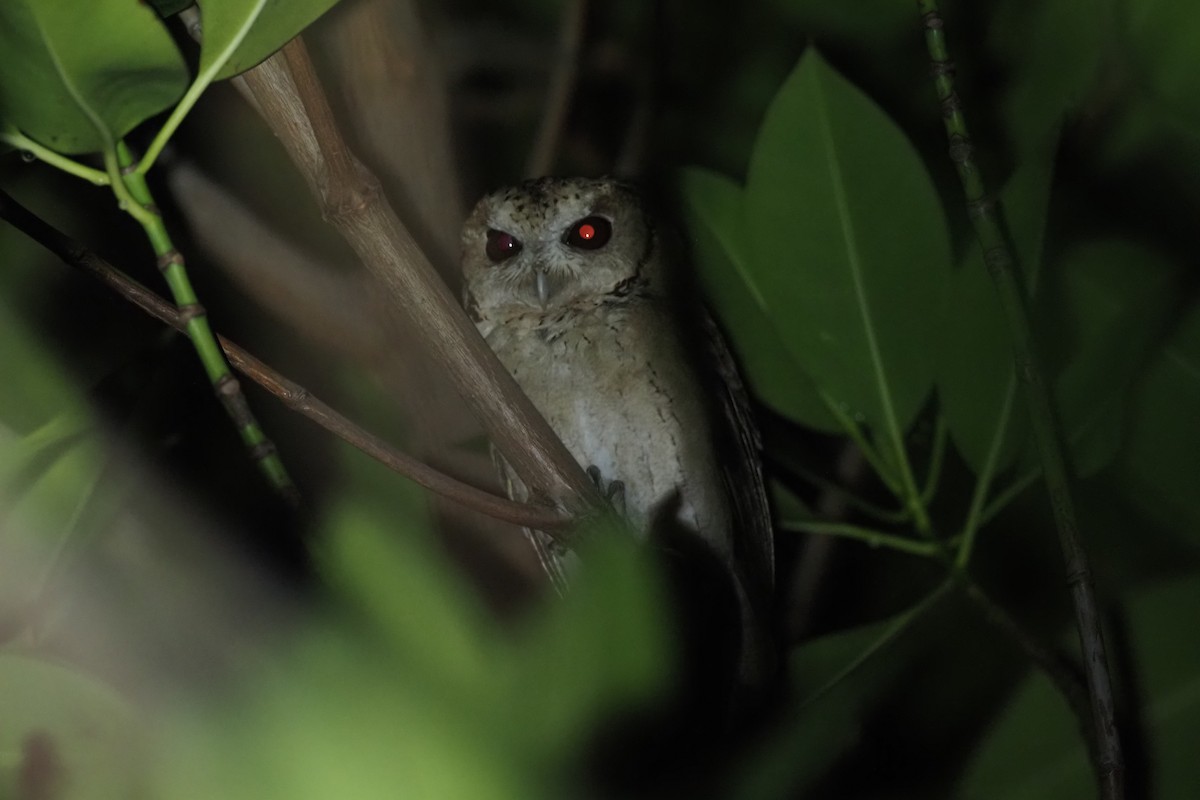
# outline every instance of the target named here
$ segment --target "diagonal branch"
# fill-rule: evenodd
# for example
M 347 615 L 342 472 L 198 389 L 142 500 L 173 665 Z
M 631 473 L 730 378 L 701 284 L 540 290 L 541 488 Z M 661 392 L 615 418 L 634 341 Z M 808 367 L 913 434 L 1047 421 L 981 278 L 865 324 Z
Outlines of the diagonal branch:
M 286 148 L 321 204 L 324 217 L 339 231 L 387 291 L 392 305 L 409 320 L 421 343 L 441 365 L 491 439 L 535 497 L 554 503 L 573 513 L 603 512 L 605 504 L 596 488 L 492 352 L 379 191 L 379 182 L 353 155 L 340 134 L 301 40 L 297 38 L 274 56 L 242 76 L 256 98 L 260 112 Z
M 973 146 L 953 81 L 953 66 L 948 54 L 937 0 L 918 0 L 937 93 L 950 146 L 950 157 L 956 167 L 967 201 L 968 213 L 1004 311 L 1016 363 L 1016 373 L 1023 388 L 1062 549 L 1073 603 L 1090 698 L 1095 741 L 1095 765 L 1102 798 L 1113 800 L 1124 797 L 1124 764 L 1116 721 L 1111 679 L 1090 567 L 1079 535 L 1061 429 L 1032 332 L 1026 298 L 1010 244 L 1003 228 L 995 202 L 989 198 L 973 154 Z
M 358 426 L 312 395 L 308 390 L 277 372 L 225 337 L 217 337 L 232 366 L 281 400 L 290 408 L 302 414 L 368 455 L 427 489 L 486 515 L 519 525 L 559 534 L 572 521 L 569 517 L 549 507 L 517 502 L 497 496 L 456 480 L 397 450 Z M 187 316 L 166 300 L 123 273 L 79 243 L 42 220 L 0 189 L 0 216 L 68 264 L 90 274 L 158 320 L 181 331 L 186 329 Z

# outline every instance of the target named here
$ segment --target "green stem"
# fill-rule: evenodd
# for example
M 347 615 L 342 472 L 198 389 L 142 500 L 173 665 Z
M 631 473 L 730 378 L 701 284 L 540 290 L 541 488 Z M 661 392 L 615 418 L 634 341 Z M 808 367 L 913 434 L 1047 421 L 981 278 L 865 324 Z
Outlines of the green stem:
M 106 173 L 79 163 L 43 146 L 12 128 L 0 132 L 0 142 L 6 143 L 22 152 L 31 154 L 39 160 L 49 165 L 99 186 L 108 185 L 110 181 Z
M 901 480 L 901 489 L 900 496 L 912 517 L 913 523 L 918 533 L 927 538 L 932 538 L 932 527 L 927 510 L 922 498 L 922 494 L 916 483 L 915 476 L 904 445 L 902 434 L 898 430 L 892 429 L 892 442 Z
M 959 549 L 956 558 L 956 566 L 964 570 L 970 559 L 978 531 L 988 519 L 984 505 L 991 487 L 1000 453 L 1006 437 L 1007 425 L 1015 395 L 1015 380 L 1009 379 L 999 418 L 1002 422 L 998 425 L 976 482 L 968 512 L 963 528 L 962 545 Z
M 931 524 L 903 445 L 902 435 L 889 427 L 895 456 L 894 465 L 896 469 L 869 442 L 858 424 L 848 415 L 825 393 L 821 391 L 821 397 L 827 408 L 859 448 L 868 462 L 891 492 L 901 499 L 918 532 L 927 537 L 931 536 Z
M 185 329 L 218 396 L 235 425 L 245 445 L 270 484 L 293 503 L 298 499 L 295 488 L 281 460 L 251 411 L 209 324 L 207 316 L 190 282 L 182 255 L 175 248 L 143 175 L 132 169 L 133 156 L 123 142 L 118 142 L 115 153 L 106 153 L 105 158 L 114 190 L 122 207 L 141 224 L 158 258 L 159 267 L 170 289 L 176 306 L 188 319 Z
M 800 709 L 806 708 L 840 683 L 896 638 L 932 607 L 954 586 L 955 580 L 951 578 L 946 580 L 928 595 L 908 610 L 894 618 L 877 639 L 852 661 L 820 687 L 811 693 L 800 705 Z
M 1041 475 L 1040 469 L 1028 473 L 1015 480 L 1012 484 L 996 494 L 992 501 L 987 504 L 981 513 L 980 526 L 986 525 L 1008 504 L 1032 485 Z
M 936 492 L 939 483 L 948 443 L 948 427 L 944 415 L 938 414 L 935 426 L 934 438 L 931 448 L 931 459 L 924 487 L 920 495 L 921 504 L 927 508 Z
M 828 535 L 854 539 L 865 543 L 874 548 L 882 546 L 909 554 L 925 557 L 933 557 L 944 553 L 945 542 L 917 541 L 900 536 L 852 524 L 828 522 L 813 520 L 785 520 L 780 523 L 780 529 L 820 535 Z
M 218 74 L 235 52 L 257 20 L 266 4 L 266 0 L 253 0 L 253 4 L 245 9 L 238 28 L 233 35 L 228 37 L 220 51 L 213 54 L 206 67 L 199 73 L 150 144 L 140 162 L 133 171 L 140 176 L 145 175 L 169 140 L 205 90 L 216 78 Z M 207 59 L 201 58 L 202 63 Z
M 974 159 L 973 146 L 953 81 L 954 69 L 949 57 L 937 0 L 918 0 L 944 125 L 949 141 L 949 151 L 967 200 L 968 214 L 983 254 L 984 261 L 1000 295 L 1016 364 L 1016 373 L 1023 387 L 1066 567 L 1085 664 L 1094 727 L 1097 777 L 1103 799 L 1115 800 L 1124 796 L 1124 764 L 1116 722 L 1111 679 L 1090 568 L 1079 536 L 1061 430 L 1031 330 L 1026 297 L 1019 280 L 1012 251 Z
M 782 463 L 781 468 L 793 473 L 794 477 L 806 482 L 825 492 L 835 494 L 850 506 L 882 523 L 896 525 L 909 521 L 908 512 L 901 510 L 891 510 L 881 507 L 861 498 L 851 490 L 798 464 Z
M 886 463 L 872 444 L 868 441 L 861 428 L 829 395 L 821 391 L 820 396 L 825 406 L 860 450 L 865 458 L 885 485 L 895 494 L 900 494 L 900 484 L 890 466 Z

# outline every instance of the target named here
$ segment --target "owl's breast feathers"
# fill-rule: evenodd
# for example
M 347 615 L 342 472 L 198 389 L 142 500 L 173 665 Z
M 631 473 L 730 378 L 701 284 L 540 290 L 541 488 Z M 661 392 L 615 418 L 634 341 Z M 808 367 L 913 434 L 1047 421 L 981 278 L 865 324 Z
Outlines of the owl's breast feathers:
M 711 428 L 701 385 L 690 366 L 672 318 L 659 304 L 644 299 L 640 302 L 594 305 L 589 309 L 563 310 L 550 317 L 530 315 L 494 323 L 483 321 L 479 326 L 495 352 L 581 465 L 597 467 L 604 479 L 624 482 L 626 512 L 636 528 L 644 528 L 662 504 L 679 499 L 678 520 L 698 532 L 721 553 L 730 554 L 729 510 L 712 446 Z

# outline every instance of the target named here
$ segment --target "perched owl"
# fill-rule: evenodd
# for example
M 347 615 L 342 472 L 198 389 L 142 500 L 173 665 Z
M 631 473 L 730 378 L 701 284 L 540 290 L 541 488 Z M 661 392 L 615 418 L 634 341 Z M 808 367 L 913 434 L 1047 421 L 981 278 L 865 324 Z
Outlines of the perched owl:
M 635 530 L 652 539 L 668 528 L 675 546 L 682 540 L 711 556 L 732 591 L 740 635 L 738 670 L 742 683 L 755 683 L 767 669 L 770 606 L 773 593 L 773 545 L 755 430 L 748 416 L 743 388 L 724 342 L 683 275 L 672 272 L 673 258 L 636 191 L 615 180 L 542 178 L 491 193 L 479 202 L 463 226 L 462 247 L 465 304 L 487 342 L 575 458 L 608 488 L 620 487 L 625 515 Z M 570 554 L 545 535 L 534 531 L 528 533 L 546 570 L 561 589 L 568 582 Z M 526 493 L 518 478 L 502 465 L 511 495 L 523 499 Z

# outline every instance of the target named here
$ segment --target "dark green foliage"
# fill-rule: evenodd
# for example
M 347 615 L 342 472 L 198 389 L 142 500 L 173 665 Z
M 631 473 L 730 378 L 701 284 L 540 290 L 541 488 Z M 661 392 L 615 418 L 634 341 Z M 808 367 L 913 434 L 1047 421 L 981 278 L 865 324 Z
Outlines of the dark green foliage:
M 657 27 L 641 3 L 595 4 L 589 21 L 595 40 L 651 42 L 662 49 L 653 148 L 677 188 L 697 276 L 768 421 L 766 449 L 779 492 L 781 612 L 792 626 L 786 687 L 741 746 L 686 763 L 647 790 L 750 798 L 825 797 L 1086 798 L 1096 793 L 1078 719 L 1032 660 L 947 578 L 956 558 L 1032 639 L 1075 651 L 1062 570 L 1002 313 L 953 177 L 913 5 L 885 0 L 775 0 L 753 4 L 664 4 Z M 683 671 L 660 574 L 617 536 L 599 536 L 572 591 L 503 622 L 442 552 L 419 494 L 355 450 L 279 442 L 318 492 L 306 528 L 315 587 L 303 600 L 285 599 L 176 532 L 233 541 L 247 526 L 270 542 L 276 521 L 251 526 L 229 509 L 239 501 L 262 505 L 262 487 L 240 475 L 233 432 L 175 408 L 165 431 L 146 422 L 150 409 L 188 392 L 210 401 L 201 379 L 165 395 L 148 380 L 124 394 L 120 418 L 97 411 L 93 390 L 144 356 L 145 330 L 123 322 L 125 312 L 62 289 L 79 281 L 0 225 L 0 755 L 0 797 L 564 797 L 594 792 L 593 746 L 605 734 L 653 762 L 654 737 L 622 737 L 628 720 L 662 705 Z M 1131 795 L 1191 800 L 1199 783 L 1196 633 L 1200 602 L 1200 326 L 1195 269 L 1200 188 L 1200 11 L 1184 0 L 996 0 L 945 4 L 946 31 L 981 166 L 1018 258 L 1079 488 L 1082 536 L 1095 565 L 1117 677 Z M 3 0 L 0 4 L 0 129 L 65 155 L 114 154 L 117 139 L 153 136 L 153 119 L 183 98 L 189 76 L 175 39 L 145 3 Z M 253 66 L 330 7 L 331 2 L 205 2 L 198 88 Z M 59 224 L 158 279 L 143 241 L 95 209 L 99 200 L 8 154 L 0 180 Z M 214 103 L 189 137 L 220 142 L 242 185 L 271 181 L 252 128 Z M 856 541 L 838 542 L 813 606 L 796 608 L 793 582 L 813 540 L 786 523 L 832 523 Z M 601 50 L 602 81 L 587 69 L 571 117 L 612 131 L 628 112 Z M 440 12 L 448 19 L 553 26 L 559 3 L 458 1 Z M 387 416 L 390 405 L 310 352 L 281 351 L 365 409 Z M 513 176 L 524 158 L 495 134 L 468 155 L 493 180 Z M 207 275 L 228 319 L 260 333 L 270 325 L 237 310 L 241 299 Z M 205 456 L 182 471 L 163 454 L 175 450 Z M 858 467 L 835 464 L 851 442 L 867 457 Z M 577 146 L 562 161 L 580 164 L 602 147 Z M 929 558 L 888 548 L 900 536 Z

